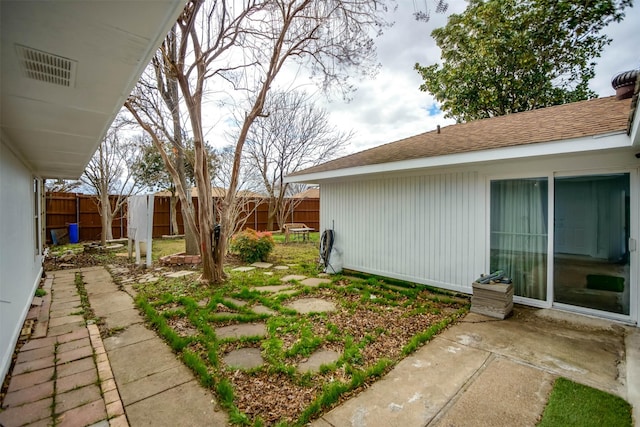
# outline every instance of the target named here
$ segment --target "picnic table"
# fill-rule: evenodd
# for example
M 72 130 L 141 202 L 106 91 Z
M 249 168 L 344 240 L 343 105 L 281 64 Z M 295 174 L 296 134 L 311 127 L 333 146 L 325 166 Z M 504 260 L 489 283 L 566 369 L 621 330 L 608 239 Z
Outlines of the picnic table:
M 292 234 L 302 238 L 302 241 L 309 241 L 309 232 L 314 231 L 314 228 L 309 227 L 305 224 L 301 223 L 290 223 L 282 225 L 285 233 L 285 243 L 288 243 Z

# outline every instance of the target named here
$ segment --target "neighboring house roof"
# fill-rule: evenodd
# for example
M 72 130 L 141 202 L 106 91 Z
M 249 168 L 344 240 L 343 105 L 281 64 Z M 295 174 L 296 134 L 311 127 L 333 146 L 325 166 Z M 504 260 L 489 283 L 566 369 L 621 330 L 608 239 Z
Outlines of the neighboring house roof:
M 310 188 L 302 192 L 296 194 L 291 197 L 297 199 L 319 198 L 320 196 L 320 191 L 319 187 L 313 187 L 315 188 Z
M 452 125 L 373 148 L 324 163 L 289 175 L 288 181 L 295 181 L 297 177 L 331 171 L 441 156 L 539 143 L 558 141 L 618 133 L 623 133 L 627 130 L 630 107 L 630 99 L 618 100 L 614 97 L 606 97 L 556 106 Z

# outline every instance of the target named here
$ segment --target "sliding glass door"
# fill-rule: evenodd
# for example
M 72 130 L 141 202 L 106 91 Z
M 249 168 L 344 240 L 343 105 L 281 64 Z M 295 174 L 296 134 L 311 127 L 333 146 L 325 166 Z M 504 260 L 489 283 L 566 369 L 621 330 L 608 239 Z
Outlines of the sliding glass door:
M 631 315 L 630 304 L 632 293 L 629 243 L 631 226 L 630 173 L 612 173 L 608 174 L 555 177 L 551 182 L 547 177 L 535 178 L 492 180 L 490 184 L 490 272 L 501 270 L 514 282 L 514 295 L 528 299 L 532 305 L 547 306 L 554 304 L 594 314 L 598 311 L 627 316 Z M 551 230 L 553 235 L 553 246 L 548 245 Z M 547 283 L 547 277 L 554 279 L 552 283 Z M 554 207 L 548 212 L 551 200 Z M 552 257 L 552 263 L 548 261 L 548 256 Z M 554 186 L 550 192 L 550 183 Z
M 555 178 L 554 214 L 555 218 L 554 233 L 554 302 L 625 315 L 630 314 L 630 257 L 628 244 L 630 235 L 630 175 L 627 173 L 615 174 Z
M 548 212 L 548 178 L 532 178 L 525 179 L 496 180 L 491 182 L 490 193 L 490 271 L 502 270 L 506 276 L 513 280 L 515 295 L 537 300 L 547 300 Z

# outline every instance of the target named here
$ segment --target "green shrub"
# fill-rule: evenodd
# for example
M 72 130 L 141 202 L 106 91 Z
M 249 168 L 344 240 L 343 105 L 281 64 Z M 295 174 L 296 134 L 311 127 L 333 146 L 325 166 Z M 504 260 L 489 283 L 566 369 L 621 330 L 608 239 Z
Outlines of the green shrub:
M 237 253 L 243 261 L 250 263 L 258 261 L 266 261 L 268 256 L 274 247 L 274 241 L 271 232 L 259 232 L 252 229 L 246 229 L 233 236 L 231 243 L 231 250 Z

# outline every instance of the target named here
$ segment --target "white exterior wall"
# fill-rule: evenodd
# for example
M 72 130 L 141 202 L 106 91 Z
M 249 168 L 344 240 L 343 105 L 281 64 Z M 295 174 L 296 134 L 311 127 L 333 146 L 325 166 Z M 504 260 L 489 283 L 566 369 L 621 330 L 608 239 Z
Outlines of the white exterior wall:
M 640 309 L 640 295 L 638 283 L 640 256 L 640 161 L 634 156 L 637 150 L 627 148 L 613 150 L 491 162 L 446 168 L 403 171 L 372 177 L 352 177 L 321 181 L 321 230 L 334 227 L 336 239 L 334 246 L 342 252 L 344 268 L 470 293 L 472 281 L 489 268 L 489 184 L 492 179 L 507 179 L 527 177 L 548 177 L 550 185 L 551 199 L 549 207 L 550 223 L 553 213 L 552 181 L 555 176 L 604 174 L 618 172 L 631 172 L 631 223 L 630 236 L 638 242 L 638 250 L 631 252 L 631 321 L 637 322 Z M 549 230 L 549 254 L 553 255 L 553 226 Z
M 41 251 L 36 249 L 35 215 L 36 211 L 33 181 L 34 177 L 31 172 L 1 140 L 0 142 L 0 381 L 3 381 L 10 366 L 12 354 L 35 291 L 38 285 L 42 269 Z
M 469 171 L 402 177 L 395 177 L 337 183 L 322 183 L 321 188 L 321 229 L 334 227 L 336 239 L 334 246 L 342 251 L 344 268 L 376 274 L 466 292 L 471 292 L 471 283 L 484 269 L 484 185 L 476 172 Z

